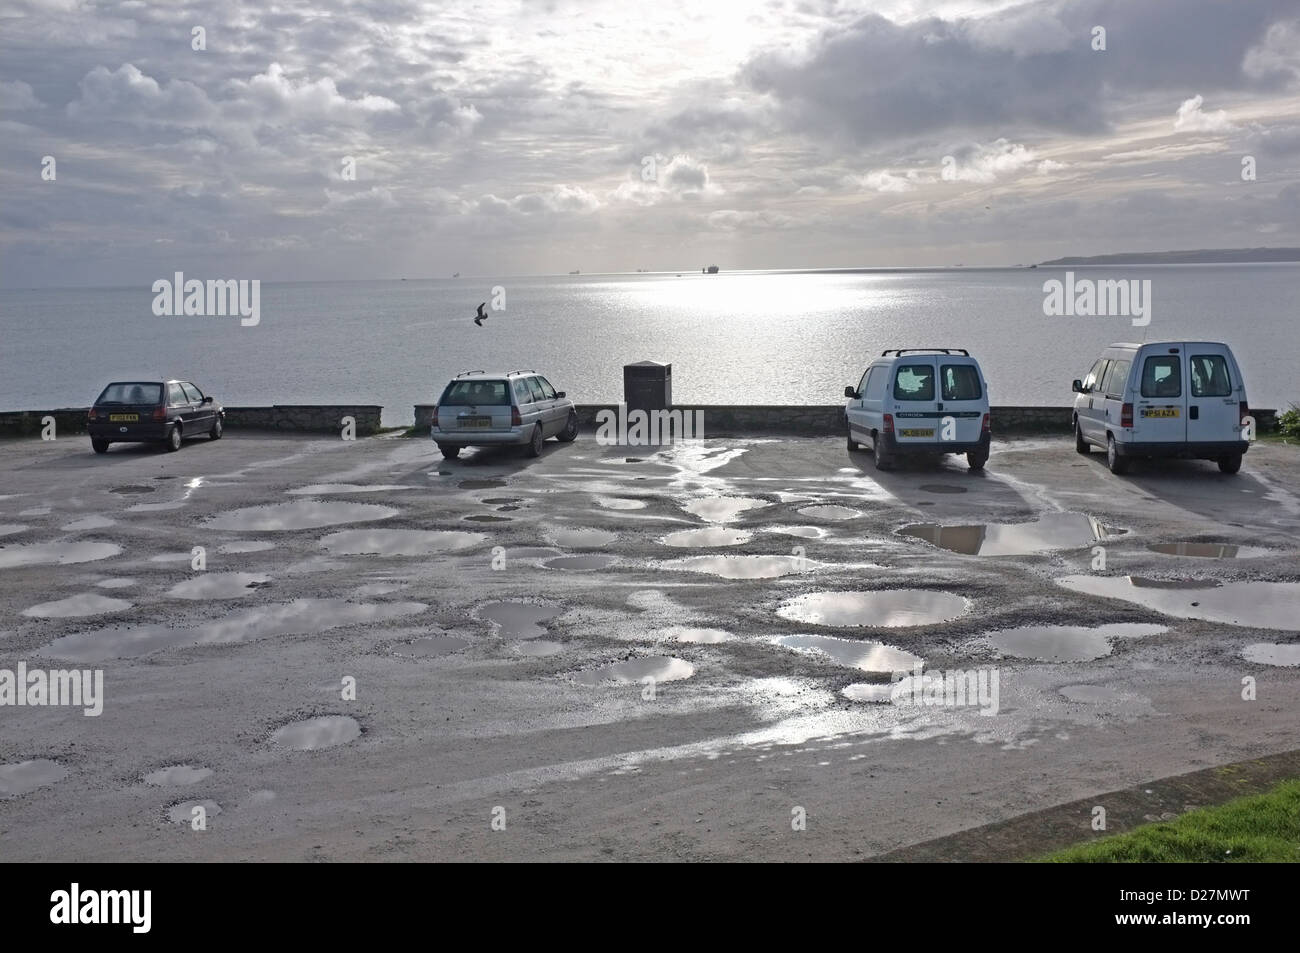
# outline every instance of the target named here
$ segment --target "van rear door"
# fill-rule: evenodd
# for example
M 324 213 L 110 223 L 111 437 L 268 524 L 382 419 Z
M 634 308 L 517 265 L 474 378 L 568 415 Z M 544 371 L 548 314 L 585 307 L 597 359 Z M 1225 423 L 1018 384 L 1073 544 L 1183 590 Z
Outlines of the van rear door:
M 1139 353 L 1140 368 L 1135 384 L 1132 441 L 1142 443 L 1162 443 L 1185 442 L 1188 438 L 1187 389 L 1185 364 L 1182 345 L 1171 344 L 1142 349 Z
M 1217 343 L 1188 342 L 1183 345 L 1186 360 L 1188 405 L 1187 438 L 1189 442 L 1220 442 L 1241 440 L 1240 405 L 1246 400 L 1244 386 L 1236 369 L 1236 363 L 1226 345 Z
M 938 389 L 936 378 L 936 359 L 932 354 L 902 358 L 896 363 L 892 377 L 892 393 L 887 397 L 886 405 L 893 407 L 895 439 L 901 449 L 911 444 L 936 443 L 939 439 Z
M 977 443 L 981 437 L 987 399 L 980 369 L 974 360 L 939 356 L 937 360 L 939 384 L 938 419 L 938 436 L 940 440 L 961 443 Z M 952 428 L 946 428 L 944 422 L 952 418 Z

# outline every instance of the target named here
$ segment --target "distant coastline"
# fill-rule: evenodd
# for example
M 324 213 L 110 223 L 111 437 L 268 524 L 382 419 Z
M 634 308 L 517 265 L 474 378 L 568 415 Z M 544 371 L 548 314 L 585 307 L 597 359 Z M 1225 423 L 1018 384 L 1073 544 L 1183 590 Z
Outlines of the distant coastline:
M 1095 256 L 1069 256 L 1039 263 L 1040 267 L 1133 264 L 1188 264 L 1294 262 L 1300 261 L 1300 248 L 1262 248 L 1208 249 L 1153 252 L 1125 252 Z

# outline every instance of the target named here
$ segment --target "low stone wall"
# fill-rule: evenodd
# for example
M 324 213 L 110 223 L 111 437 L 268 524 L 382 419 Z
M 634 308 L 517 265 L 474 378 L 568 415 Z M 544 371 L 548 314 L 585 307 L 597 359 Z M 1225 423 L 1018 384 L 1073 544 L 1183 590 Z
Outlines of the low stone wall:
M 47 417 L 54 417 L 55 436 L 70 434 L 86 434 L 86 418 L 88 407 L 43 410 L 0 412 L 0 437 L 9 437 L 40 436 L 44 428 L 43 419 Z
M 338 434 L 342 431 L 342 417 L 351 416 L 356 420 L 356 436 L 372 435 L 380 429 L 382 407 L 378 405 L 276 405 L 260 407 L 225 406 L 226 416 L 224 426 L 228 429 L 249 429 Z M 57 436 L 86 433 L 86 416 L 88 407 L 47 410 L 0 412 L 0 437 L 40 437 L 44 418 L 53 417 Z

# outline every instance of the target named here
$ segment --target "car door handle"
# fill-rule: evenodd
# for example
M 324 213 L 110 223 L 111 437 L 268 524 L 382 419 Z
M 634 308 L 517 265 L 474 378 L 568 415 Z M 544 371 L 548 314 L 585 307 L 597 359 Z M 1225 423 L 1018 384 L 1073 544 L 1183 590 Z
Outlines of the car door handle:
M 1199 407 L 1195 405 L 1189 407 L 1189 419 L 1194 420 L 1199 420 Z

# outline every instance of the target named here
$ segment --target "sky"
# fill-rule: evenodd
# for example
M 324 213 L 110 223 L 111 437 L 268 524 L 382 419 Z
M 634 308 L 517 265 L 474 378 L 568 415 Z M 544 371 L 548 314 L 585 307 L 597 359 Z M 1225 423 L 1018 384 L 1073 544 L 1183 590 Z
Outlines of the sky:
M 671 270 L 1025 264 L 1065 255 L 1184 248 L 1300 245 L 1300 4 L 1293 0 L 938 0 L 774 0 L 770 2 L 586 0 L 184 2 L 0 0 L 0 288 L 145 284 L 173 276 L 294 281 Z

